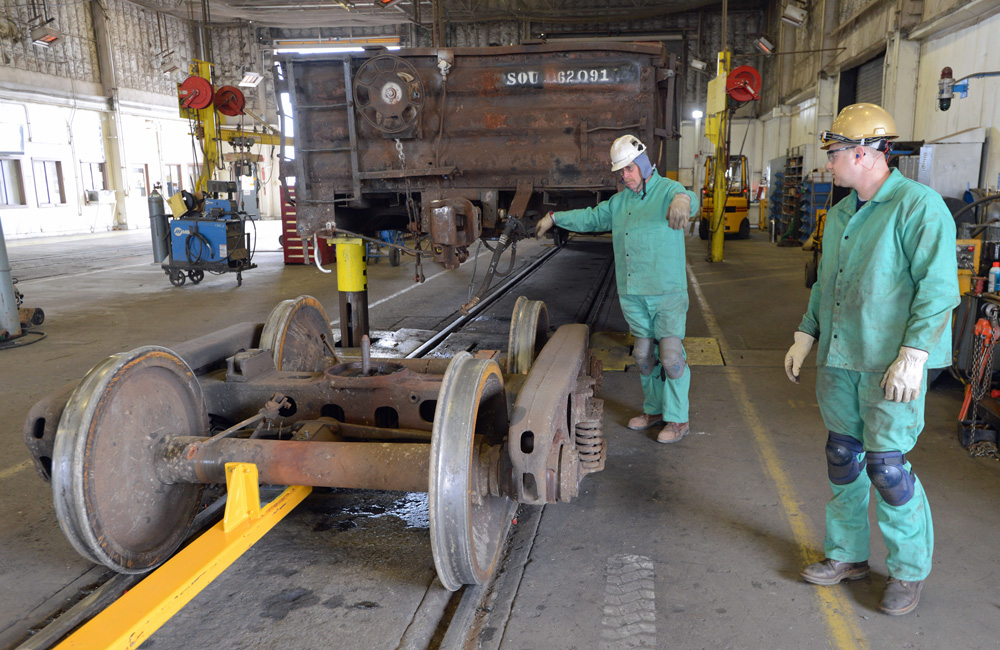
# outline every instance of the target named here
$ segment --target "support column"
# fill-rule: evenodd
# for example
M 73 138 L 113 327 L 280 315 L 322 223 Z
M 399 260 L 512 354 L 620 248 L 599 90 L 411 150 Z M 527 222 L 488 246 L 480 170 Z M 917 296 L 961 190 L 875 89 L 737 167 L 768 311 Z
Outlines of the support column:
M 15 295 L 11 270 L 1 223 L 0 221 L 0 340 L 12 339 L 21 336 L 21 331 L 18 308 Z
M 124 171 L 127 163 L 121 131 L 121 118 L 117 82 L 111 52 L 110 38 L 107 27 L 107 9 L 100 0 L 92 0 L 91 9 L 102 90 L 109 106 L 101 115 L 104 149 L 110 184 L 115 193 L 114 213 L 112 222 L 114 229 L 128 229 L 128 222 L 126 208 L 127 183 Z
M 369 334 L 368 310 L 367 275 L 365 255 L 365 242 L 357 238 L 336 238 L 337 276 L 340 312 L 341 346 L 347 348 L 360 346 L 362 337 Z
M 918 74 L 920 51 L 920 46 L 918 42 L 905 39 L 897 30 L 889 39 L 886 54 L 882 105 L 894 118 L 900 140 L 904 141 L 913 139 L 916 104 L 916 81 Z

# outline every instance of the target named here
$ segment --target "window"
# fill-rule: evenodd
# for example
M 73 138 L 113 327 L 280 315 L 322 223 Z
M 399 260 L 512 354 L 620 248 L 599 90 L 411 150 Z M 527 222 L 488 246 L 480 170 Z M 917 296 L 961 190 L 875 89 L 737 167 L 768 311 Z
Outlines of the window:
M 0 206 L 12 206 L 25 205 L 21 175 L 20 160 L 12 159 L 0 159 Z
M 165 167 L 165 190 L 164 197 L 168 198 L 183 190 L 183 185 L 181 173 L 181 165 L 177 164 L 167 164 Z
M 147 196 L 148 178 L 146 165 L 137 165 L 130 168 L 130 172 L 131 188 L 136 191 L 138 197 L 143 197 Z
M 82 179 L 85 191 L 97 191 L 106 189 L 105 163 L 95 163 L 81 162 Z
M 50 206 L 66 204 L 65 198 L 61 161 L 33 160 L 34 181 L 38 206 Z

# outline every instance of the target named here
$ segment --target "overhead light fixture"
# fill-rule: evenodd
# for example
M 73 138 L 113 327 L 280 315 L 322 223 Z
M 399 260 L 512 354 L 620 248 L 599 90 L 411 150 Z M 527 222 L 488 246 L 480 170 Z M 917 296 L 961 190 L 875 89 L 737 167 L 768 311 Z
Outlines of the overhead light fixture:
M 700 109 L 696 109 L 692 111 L 692 118 L 696 120 L 701 119 L 704 115 L 703 111 L 699 110 Z
M 690 66 L 696 70 L 703 71 L 707 69 L 708 64 L 704 61 L 696 59 L 690 59 Z
M 243 87 L 256 88 L 261 82 L 263 78 L 262 74 L 253 71 L 249 71 L 244 74 L 242 79 L 238 84 L 238 86 Z
M 763 36 L 761 36 L 754 41 L 754 45 L 758 51 L 765 55 L 769 55 L 773 53 L 774 47 L 772 43 L 768 39 Z
M 804 24 L 808 16 L 808 14 L 806 10 L 794 4 L 786 4 L 782 12 L 781 20 L 794 26 L 797 28 L 801 28 Z
M 159 67 L 160 71 L 163 75 L 168 75 L 180 69 L 180 65 L 173 51 L 171 50 L 160 54 L 161 62 Z
M 376 4 L 384 8 L 387 8 L 392 6 L 401 0 L 376 0 Z
M 59 41 L 61 37 L 61 33 L 54 28 L 47 25 L 41 25 L 32 29 L 30 33 L 33 45 L 45 48 L 47 48 Z

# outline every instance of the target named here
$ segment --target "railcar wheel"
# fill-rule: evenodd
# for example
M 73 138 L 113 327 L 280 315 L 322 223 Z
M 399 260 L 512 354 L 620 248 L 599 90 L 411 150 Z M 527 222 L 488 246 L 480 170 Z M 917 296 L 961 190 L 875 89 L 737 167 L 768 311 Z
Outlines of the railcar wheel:
M 285 300 L 277 304 L 267 318 L 261 335 L 260 348 L 272 351 L 275 367 L 279 370 L 301 372 L 319 372 L 327 367 L 326 358 L 329 354 L 327 344 L 333 346 L 333 334 L 329 319 L 319 301 L 312 297 L 303 295 L 293 300 Z
M 488 479 L 481 475 L 480 457 L 490 445 L 501 445 L 508 428 L 506 398 L 500 367 L 493 361 L 477 359 L 462 351 L 450 363 L 443 377 L 432 433 L 429 486 L 429 512 L 432 553 L 439 578 L 446 588 L 453 591 L 465 584 L 482 584 L 492 575 L 516 503 L 506 497 L 490 496 L 484 488 Z
M 542 301 L 535 301 L 522 296 L 516 300 L 512 315 L 508 341 L 507 370 L 508 374 L 527 374 L 536 357 L 549 338 L 549 321 L 546 304 Z
M 208 434 L 208 419 L 200 385 L 188 364 L 166 348 L 150 346 L 112 356 L 93 368 L 72 394 L 61 417 L 54 444 L 52 480 L 55 508 L 60 526 L 74 548 L 86 558 L 122 573 L 141 573 L 164 562 L 185 539 L 200 502 L 202 486 L 191 484 L 165 484 L 158 479 L 156 468 L 158 444 L 167 436 L 199 436 Z

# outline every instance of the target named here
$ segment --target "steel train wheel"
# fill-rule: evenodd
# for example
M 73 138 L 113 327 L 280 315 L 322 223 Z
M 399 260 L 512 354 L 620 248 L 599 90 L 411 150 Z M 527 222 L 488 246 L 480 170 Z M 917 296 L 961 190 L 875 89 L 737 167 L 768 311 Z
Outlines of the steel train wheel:
M 161 483 L 156 474 L 157 444 L 169 435 L 200 436 L 208 433 L 208 419 L 199 382 L 184 360 L 165 348 L 150 346 L 112 356 L 93 368 L 71 395 L 58 425 L 54 446 L 52 480 L 55 508 L 60 526 L 74 548 L 85 557 L 123 573 L 141 573 L 164 562 L 184 540 L 199 505 L 202 485 Z
M 492 574 L 516 503 L 507 498 L 480 494 L 487 478 L 481 476 L 479 459 L 487 443 L 501 444 L 508 428 L 506 399 L 500 367 L 493 361 L 477 359 L 462 351 L 450 363 L 443 377 L 432 433 L 429 486 L 429 512 L 432 553 L 439 578 L 446 588 L 453 591 L 465 584 L 483 584 Z
M 275 366 L 278 370 L 302 372 L 318 372 L 324 370 L 328 365 L 325 360 L 328 355 L 327 343 L 333 345 L 333 334 L 329 319 L 320 303 L 313 297 L 304 295 L 292 300 L 285 300 L 277 304 L 267 318 L 261 336 L 260 347 L 272 351 Z
M 541 301 L 530 300 L 522 296 L 516 300 L 512 316 L 508 340 L 507 373 L 512 374 L 527 374 L 537 355 L 548 340 L 549 336 L 549 320 L 545 303 Z

